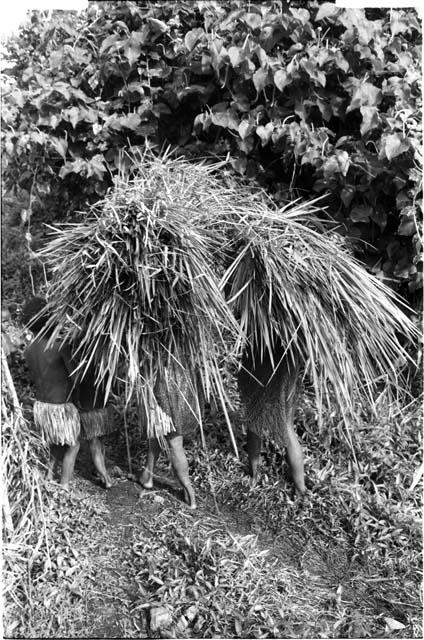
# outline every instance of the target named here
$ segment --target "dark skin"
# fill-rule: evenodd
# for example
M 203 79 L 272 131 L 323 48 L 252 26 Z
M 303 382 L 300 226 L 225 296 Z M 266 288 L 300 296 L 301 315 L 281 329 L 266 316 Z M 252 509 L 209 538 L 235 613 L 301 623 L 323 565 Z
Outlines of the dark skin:
M 25 350 L 25 358 L 33 381 L 36 389 L 36 396 L 38 401 L 58 404 L 72 401 L 72 389 L 73 385 L 70 375 L 72 369 L 70 349 L 66 345 L 62 347 L 58 346 L 47 348 L 48 338 L 38 338 L 31 343 Z
M 68 345 L 47 347 L 48 337 L 36 338 L 25 350 L 25 357 L 30 374 L 36 390 L 36 399 L 41 402 L 57 404 L 72 402 L 72 390 L 73 384 L 70 376 L 71 368 L 71 353 Z M 77 455 L 79 450 L 79 443 L 66 446 L 62 464 L 62 472 L 60 484 L 67 489 L 71 480 Z M 48 478 L 52 478 L 55 462 L 61 447 L 57 445 L 51 445 L 51 455 Z
M 189 508 L 194 510 L 196 507 L 195 494 L 189 476 L 189 468 L 183 445 L 183 436 L 180 434 L 173 434 L 166 437 L 169 448 L 169 455 L 171 464 L 176 476 L 182 487 L 184 492 L 184 499 Z M 153 486 L 153 477 L 155 464 L 160 454 L 161 450 L 160 444 L 156 438 L 149 438 L 148 443 L 148 449 L 146 466 L 139 478 L 140 485 L 150 490 Z
M 173 416 L 175 430 L 166 437 L 170 462 L 176 477 L 183 489 L 184 495 L 184 500 L 190 509 L 196 509 L 195 494 L 189 476 L 189 467 L 183 444 L 183 431 L 186 424 L 192 423 L 193 419 L 191 410 L 187 407 L 186 403 L 196 411 L 197 395 L 194 391 L 196 385 L 187 385 L 187 373 L 178 366 L 173 365 L 171 369 L 173 384 L 170 389 L 162 381 L 157 384 L 156 391 L 164 404 L 164 408 L 168 414 Z M 160 442 L 155 438 L 149 438 L 146 465 L 138 480 L 144 487 L 149 489 L 153 487 L 154 468 L 161 451 Z M 174 392 L 177 387 L 180 393 Z

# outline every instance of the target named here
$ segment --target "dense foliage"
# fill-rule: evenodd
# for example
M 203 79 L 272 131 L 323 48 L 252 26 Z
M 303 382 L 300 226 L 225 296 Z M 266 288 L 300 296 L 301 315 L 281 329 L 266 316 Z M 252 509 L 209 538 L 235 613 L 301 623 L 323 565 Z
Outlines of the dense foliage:
M 172 143 L 187 155 L 227 154 L 235 172 L 268 188 L 278 202 L 322 193 L 341 232 L 357 239 L 356 247 L 373 272 L 402 284 L 403 293 L 417 291 L 422 280 L 419 231 L 421 215 L 421 26 L 414 10 L 345 10 L 328 1 L 247 3 L 236 0 L 179 2 L 137 2 L 91 3 L 87 12 L 53 12 L 49 20 L 44 13 L 33 13 L 31 23 L 7 44 L 4 84 L 3 125 L 4 175 L 7 186 L 27 195 L 20 223 L 25 225 L 31 212 L 43 220 L 64 217 L 103 196 L 116 172 L 122 149 L 131 145 Z

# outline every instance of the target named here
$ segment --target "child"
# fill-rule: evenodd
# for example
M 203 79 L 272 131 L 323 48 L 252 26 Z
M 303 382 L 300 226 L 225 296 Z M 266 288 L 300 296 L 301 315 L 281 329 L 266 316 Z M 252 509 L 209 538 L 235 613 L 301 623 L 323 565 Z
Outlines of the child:
M 50 333 L 42 337 L 37 337 L 26 350 L 25 354 L 31 377 L 35 385 L 37 399 L 34 405 L 34 422 L 51 446 L 51 457 L 49 466 L 48 479 L 53 477 L 54 466 L 59 452 L 59 445 L 66 446 L 62 466 L 61 485 L 68 489 L 80 445 L 80 434 L 88 439 L 94 465 L 106 487 L 110 488 L 112 484 L 105 467 L 104 447 L 99 437 L 113 430 L 107 409 L 102 407 L 102 395 L 96 392 L 94 381 L 94 374 L 91 370 L 78 385 L 74 384 L 70 376 L 74 366 L 71 361 L 71 350 L 69 346 L 46 348 Z M 32 298 L 23 310 L 24 321 L 36 334 L 45 326 L 46 316 L 34 318 L 47 305 L 43 298 Z M 77 398 L 80 406 L 80 412 L 71 400 Z
M 80 445 L 79 441 L 80 431 L 80 416 L 77 408 L 72 401 L 72 394 L 73 384 L 70 376 L 72 369 L 70 347 L 56 344 L 47 348 L 47 344 L 51 333 L 47 332 L 43 337 L 36 337 L 25 350 L 25 357 L 36 392 L 36 400 L 34 404 L 34 423 L 50 446 L 50 459 L 48 475 L 48 479 L 52 479 L 55 463 L 61 447 L 65 447 L 62 465 L 62 471 L 60 484 L 67 489 L 71 480 L 77 455 Z M 41 297 L 33 297 L 25 306 L 23 310 L 23 318 L 26 325 L 36 334 L 44 327 L 47 317 L 41 313 L 47 302 Z

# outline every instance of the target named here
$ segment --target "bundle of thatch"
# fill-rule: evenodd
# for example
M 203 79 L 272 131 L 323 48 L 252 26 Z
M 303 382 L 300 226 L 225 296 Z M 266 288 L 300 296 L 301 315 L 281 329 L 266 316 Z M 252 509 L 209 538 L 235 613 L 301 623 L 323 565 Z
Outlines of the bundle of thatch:
M 344 249 L 338 236 L 323 232 L 315 203 L 292 203 L 279 210 L 264 193 L 222 178 L 222 164 L 190 163 L 182 159 L 158 158 L 147 152 L 138 159 L 132 158 L 132 176 L 120 175 L 109 195 L 92 207 L 83 223 L 63 225 L 54 230 L 55 237 L 41 253 L 53 271 L 49 297 L 50 327 L 77 346 L 75 352 L 81 374 L 93 363 L 98 373 L 97 381 L 105 384 L 106 398 L 116 377 L 126 381 L 128 398 L 134 389 L 142 390 L 146 413 L 153 413 L 155 380 L 164 379 L 172 361 L 180 362 L 193 379 L 198 374 L 206 397 L 212 387 L 221 399 L 226 396 L 218 362 L 218 353 L 235 351 L 240 345 L 258 359 L 266 349 L 272 356 L 277 343 L 303 363 L 314 384 L 319 405 L 326 400 L 329 382 L 337 404 L 344 414 L 352 410 L 357 394 L 371 398 L 376 382 L 383 380 L 397 381 L 396 362 L 406 356 L 397 336 L 413 337 L 414 329 L 391 290 L 371 275 Z M 228 269 L 219 283 L 224 263 Z
M 317 202 L 294 202 L 279 210 L 267 197 L 249 198 L 244 189 L 234 189 L 234 200 L 238 202 L 238 224 L 234 226 L 234 258 L 222 281 L 228 290 L 228 303 L 238 320 L 246 341 L 245 352 L 250 360 L 262 361 L 264 352 L 273 358 L 276 353 L 291 356 L 291 361 L 303 363 L 314 386 L 319 407 L 329 401 L 328 382 L 333 390 L 332 398 L 344 415 L 353 412 L 355 400 L 361 397 L 371 401 L 377 382 L 399 384 L 399 363 L 408 358 L 400 340 L 412 340 L 416 334 L 415 327 L 402 310 L 406 308 L 391 290 L 366 270 L 346 249 L 340 236 L 326 232 L 318 213 Z
M 154 157 L 146 152 L 140 159 L 132 176 L 122 175 L 116 180 L 114 188 L 105 198 L 94 205 L 81 223 L 63 225 L 54 230 L 55 237 L 40 254 L 52 268 L 47 311 L 49 327 L 55 329 L 54 336 L 74 344 L 78 370 L 82 375 L 92 364 L 97 372 L 97 382 L 104 384 L 106 400 L 116 378 L 126 382 L 127 398 L 136 390 L 140 392 L 147 416 L 152 414 L 154 382 L 159 378 L 166 379 L 166 370 L 175 362 L 179 362 L 193 376 L 198 376 L 204 394 L 208 396 L 212 388 L 221 399 L 225 396 L 218 356 L 225 350 L 228 339 L 237 335 L 237 326 L 221 291 L 214 270 L 214 255 L 225 249 L 226 241 L 221 225 L 214 222 L 220 201 L 229 202 L 223 195 L 227 189 L 213 177 L 211 168 L 204 164 L 193 165 L 181 160 Z M 164 423 L 162 433 L 169 429 Z

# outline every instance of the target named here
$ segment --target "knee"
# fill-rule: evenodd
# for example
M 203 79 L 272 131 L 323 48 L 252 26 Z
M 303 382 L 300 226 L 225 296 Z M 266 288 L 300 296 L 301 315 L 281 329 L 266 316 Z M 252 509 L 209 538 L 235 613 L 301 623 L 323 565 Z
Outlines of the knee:
M 78 452 L 80 448 L 80 443 L 79 441 L 73 445 L 70 445 L 68 448 L 68 452 L 76 455 Z
M 182 436 L 178 436 L 169 440 L 170 454 L 170 459 L 172 465 L 182 469 L 188 467 L 188 463 L 183 445 L 183 440 Z
M 92 454 L 97 454 L 101 453 L 102 447 L 99 438 L 96 437 L 89 440 L 89 444 L 90 450 Z
M 167 437 L 167 441 L 170 448 L 171 452 L 180 453 L 184 451 L 183 443 L 183 439 L 182 435 L 172 435 Z

